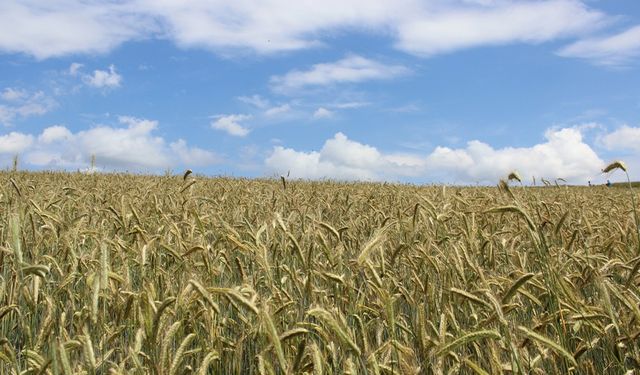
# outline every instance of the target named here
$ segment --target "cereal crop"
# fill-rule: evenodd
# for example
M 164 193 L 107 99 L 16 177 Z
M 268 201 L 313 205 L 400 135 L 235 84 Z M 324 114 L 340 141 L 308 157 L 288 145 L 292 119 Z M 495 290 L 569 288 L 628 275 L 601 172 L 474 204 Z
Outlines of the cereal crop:
M 494 187 L 423 186 L 370 183 L 313 182 L 270 179 L 207 178 L 193 174 L 156 176 L 15 171 L 0 173 L 0 374 L 482 374 L 632 374 L 640 368 L 640 246 L 630 189 L 624 188 L 552 186 L 526 187 L 515 182 Z

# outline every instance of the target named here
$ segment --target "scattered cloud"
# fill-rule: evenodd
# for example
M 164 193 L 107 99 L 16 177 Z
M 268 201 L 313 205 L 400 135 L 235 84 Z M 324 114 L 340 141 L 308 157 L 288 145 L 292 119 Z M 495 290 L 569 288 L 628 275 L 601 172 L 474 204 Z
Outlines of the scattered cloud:
M 503 1 L 478 0 L 436 1 L 402 0 L 381 0 L 373 2 L 364 0 L 328 0 L 320 2 L 294 2 L 283 0 L 256 3 L 245 1 L 223 2 L 186 2 L 179 0 L 90 1 L 74 0 L 51 0 L 44 3 L 33 0 L 7 0 L 0 3 L 0 51 L 14 53 L 25 53 L 40 59 L 80 53 L 94 54 L 107 52 L 126 42 L 151 38 L 169 40 L 181 47 L 202 48 L 224 54 L 237 50 L 265 54 L 323 46 L 326 41 L 320 36 L 347 31 L 389 36 L 399 49 L 420 55 L 429 55 L 485 45 L 496 45 L 512 43 L 538 43 L 586 34 L 601 26 L 609 17 L 579 0 Z
M 189 147 L 184 139 L 179 139 L 178 141 L 170 143 L 169 147 L 173 154 L 177 155 L 181 161 L 182 164 L 188 166 L 207 166 L 207 165 L 219 163 L 221 160 L 217 155 L 212 152 L 196 147 Z
M 38 91 L 31 93 L 22 89 L 7 88 L 0 94 L 0 98 L 5 102 L 0 102 L 0 123 L 6 126 L 11 125 L 16 119 L 42 115 L 55 108 L 57 104 L 55 100 L 48 96 L 43 91 Z
M 343 133 L 338 133 L 326 142 L 320 151 L 303 152 L 277 145 L 265 161 L 267 169 L 278 173 L 289 170 L 294 178 L 333 178 L 351 180 L 387 180 L 411 178 L 427 181 L 466 183 L 495 183 L 513 170 L 518 170 L 524 176 L 532 176 L 550 178 L 563 178 L 573 182 L 583 183 L 598 174 L 603 162 L 588 144 L 584 142 L 580 130 L 573 128 L 548 130 L 545 135 L 545 141 L 530 147 L 516 148 L 509 147 L 496 149 L 485 143 L 475 140 L 468 142 L 466 147 L 454 149 L 443 147 L 437 147 L 429 154 L 384 153 L 372 146 L 350 140 Z
M 264 109 L 268 107 L 270 105 L 268 100 L 264 98 L 259 95 L 253 95 L 251 96 L 243 96 L 237 97 L 237 99 L 244 103 L 248 104 L 260 109 Z
M 629 64 L 640 56 L 640 25 L 638 25 L 617 34 L 605 37 L 593 38 L 584 39 L 571 44 L 561 49 L 558 53 L 560 56 L 587 59 L 598 65 L 613 66 L 619 66 Z
M 579 0 L 549 0 L 547 1 L 484 1 L 473 4 L 461 5 L 453 2 L 448 6 L 442 6 L 437 1 L 431 9 L 419 13 L 397 24 L 397 34 L 396 47 L 404 51 L 418 55 L 425 56 L 452 52 L 458 50 L 483 46 L 493 46 L 520 43 L 536 44 L 563 38 L 582 35 L 603 26 L 607 18 L 604 13 L 589 8 Z
M 409 73 L 409 69 L 400 65 L 386 65 L 380 62 L 369 59 L 356 55 L 350 55 L 342 59 L 331 63 L 322 63 L 313 65 L 310 69 L 302 71 L 296 70 L 291 71 L 282 76 L 274 76 L 270 79 L 273 89 L 277 91 L 284 92 L 294 91 L 307 87 L 312 87 L 325 86 L 342 83 L 353 83 L 374 80 L 388 79 Z
M 291 112 L 292 108 L 289 104 L 283 104 L 283 105 L 272 107 L 268 109 L 264 112 L 265 116 L 270 117 L 274 117 L 283 115 Z
M 33 137 L 30 135 L 17 132 L 11 132 L 8 134 L 0 136 L 0 154 L 17 154 L 22 152 L 28 148 L 33 142 Z
M 327 140 L 320 151 L 303 152 L 280 146 L 276 146 L 271 154 L 266 158 L 265 163 L 267 170 L 282 174 L 289 170 L 293 178 L 306 178 L 310 179 L 333 178 L 347 180 L 380 180 L 386 178 L 416 175 L 423 167 L 423 161 L 418 158 L 410 157 L 398 154 L 383 154 L 374 147 L 350 140 L 342 133 L 338 133 L 332 138 Z
M 640 127 L 633 127 L 626 125 L 624 125 L 613 131 L 605 134 L 598 139 L 598 143 L 605 147 L 608 150 L 622 150 L 640 152 Z
M 566 120 L 566 121 L 571 123 L 575 122 L 588 121 L 594 121 L 595 119 L 599 119 L 603 117 L 608 114 L 607 110 L 600 108 L 589 108 Z M 597 127 L 603 127 L 599 123 Z
M 529 147 L 514 148 L 510 147 L 496 149 L 485 143 L 475 140 L 467 143 L 466 148 L 453 149 L 445 147 L 438 147 L 428 156 L 426 160 L 430 174 L 437 178 L 453 176 L 455 181 L 476 182 L 494 182 L 513 170 L 518 170 L 523 177 L 563 178 L 572 182 L 583 183 L 594 178 L 603 166 L 603 162 L 592 148 L 583 140 L 582 133 L 577 128 L 549 129 L 545 135 L 545 142 Z
M 119 122 L 127 127 L 114 127 L 102 125 L 84 131 L 80 131 L 72 137 L 71 146 L 61 138 L 55 143 L 69 146 L 70 154 L 63 152 L 57 153 L 58 159 L 71 164 L 85 162 L 91 154 L 95 154 L 98 164 L 122 168 L 142 169 L 147 168 L 161 168 L 171 164 L 170 156 L 165 151 L 164 140 L 151 134 L 157 127 L 157 121 L 138 119 L 131 117 L 120 117 Z M 58 150 L 54 145 L 48 149 Z
M 44 129 L 38 138 L 38 141 L 42 144 L 49 144 L 60 141 L 67 141 L 73 138 L 71 131 L 64 126 L 60 125 L 55 125 Z
M 7 86 L 0 94 L 0 98 L 6 101 L 10 101 L 10 102 L 22 100 L 28 97 L 28 93 L 26 90 L 22 89 L 16 89 L 8 87 Z
M 633 180 L 637 180 L 640 169 L 640 126 L 635 126 L 623 125 L 611 130 L 607 130 L 600 126 L 598 127 L 599 133 L 595 139 L 595 144 L 606 151 L 607 159 L 608 162 L 618 159 L 624 161 L 627 166 L 630 175 Z M 607 178 L 612 177 L 607 173 Z
M 159 3 L 153 0 L 140 0 L 141 7 L 156 15 L 166 26 L 166 36 L 180 46 L 204 48 L 225 53 L 236 50 L 248 50 L 260 54 L 267 54 L 311 48 L 323 45 L 320 35 L 331 30 L 340 30 L 353 29 L 366 31 L 386 29 L 400 13 L 409 12 L 415 7 L 416 0 L 385 0 L 373 2 L 362 0 L 310 2 L 293 2 L 285 0 L 276 0 L 268 2 L 248 2 L 244 1 L 224 2 L 203 2 L 187 3 L 177 0 L 169 0 Z
M 313 114 L 313 117 L 316 119 L 330 118 L 333 117 L 334 113 L 331 111 L 323 107 L 319 107 Z
M 0 50 L 12 53 L 24 53 L 42 59 L 80 53 L 90 54 L 105 53 L 127 41 L 136 40 L 150 37 L 160 31 L 158 20 L 148 13 L 136 10 L 138 5 L 131 2 L 110 1 L 54 0 L 43 2 L 35 0 L 8 0 L 0 2 Z
M 291 117 L 293 110 L 292 104 L 288 103 L 277 105 L 271 105 L 270 100 L 259 95 L 256 94 L 251 96 L 240 96 L 236 98 L 240 101 L 253 107 L 253 114 L 258 117 L 262 116 L 271 119 L 286 117 Z M 237 122 L 248 119 L 248 117 L 233 120 Z M 243 117 L 248 115 L 239 115 Z
M 411 103 L 399 106 L 388 109 L 389 112 L 404 113 L 409 113 L 418 112 L 421 110 L 420 106 L 415 103 Z
M 74 63 L 71 64 L 68 70 L 68 74 L 72 76 L 77 76 L 84 65 L 83 64 L 74 62 Z
M 233 136 L 242 137 L 246 136 L 250 131 L 249 129 L 241 125 L 241 122 L 251 119 L 252 115 L 234 114 L 229 115 L 221 115 L 215 116 L 215 120 L 210 124 L 213 129 L 224 131 Z
M 589 131 L 597 129 L 603 130 L 606 128 L 602 124 L 598 122 L 591 121 L 589 122 L 583 122 L 572 126 L 570 127 L 577 130 L 582 134 L 583 134 Z
M 84 82 L 88 85 L 97 88 L 115 88 L 120 87 L 122 80 L 122 76 L 117 73 L 114 65 L 109 65 L 108 71 L 102 70 L 94 70 L 93 75 L 84 75 L 83 78 Z
M 352 102 L 348 102 L 332 104 L 331 107 L 339 109 L 354 109 L 369 106 L 372 104 L 370 102 L 360 101 L 350 101 Z
M 52 168 L 82 168 L 87 166 L 94 154 L 97 165 L 104 168 L 110 168 L 134 170 L 153 170 L 157 171 L 179 165 L 194 166 L 206 165 L 219 162 L 220 158 L 212 152 L 195 147 L 191 147 L 182 139 L 169 143 L 155 134 L 158 125 L 156 121 L 125 116 L 119 118 L 119 126 L 101 125 L 74 133 L 63 125 L 57 125 L 46 128 L 38 136 L 15 132 L 0 136 L 0 153 L 20 153 L 28 165 Z

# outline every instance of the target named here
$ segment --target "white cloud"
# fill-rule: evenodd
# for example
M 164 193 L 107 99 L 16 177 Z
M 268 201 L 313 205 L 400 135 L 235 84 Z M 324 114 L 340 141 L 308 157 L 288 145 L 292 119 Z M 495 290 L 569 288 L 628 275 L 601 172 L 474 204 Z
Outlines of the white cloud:
M 282 0 L 259 2 L 243 0 L 228 2 L 197 2 L 141 0 L 139 4 L 142 8 L 151 11 L 168 26 L 167 36 L 180 46 L 205 48 L 224 52 L 235 49 L 248 50 L 262 54 L 303 49 L 322 45 L 321 35 L 331 31 L 356 30 L 382 32 L 403 12 L 411 12 L 416 6 L 417 0 L 383 0 L 379 1 L 355 0 L 344 1 L 330 0 L 319 2 L 302 2 Z
M 572 182 L 583 183 L 597 175 L 604 163 L 587 143 L 583 141 L 580 131 L 574 128 L 548 130 L 545 135 L 546 141 L 531 147 L 515 148 L 510 147 L 495 149 L 489 145 L 476 140 L 469 142 L 465 148 L 453 149 L 445 147 L 437 147 L 428 155 L 410 154 L 384 153 L 373 147 L 350 140 L 340 132 L 331 139 L 327 140 L 320 151 L 304 152 L 277 146 L 265 161 L 266 169 L 279 173 L 289 170 L 294 178 L 325 178 L 377 180 L 415 178 L 425 181 L 468 183 L 480 182 L 493 184 L 513 170 L 518 170 L 524 176 L 532 176 L 550 178 L 563 178 Z
M 322 160 L 338 165 L 344 165 L 356 168 L 364 168 L 366 169 L 378 167 L 382 156 L 376 148 L 349 140 L 343 133 L 337 133 L 334 137 L 326 142 L 321 151 Z
M 640 171 L 640 127 L 636 126 L 622 125 L 610 131 L 603 126 L 596 123 L 588 123 L 583 125 L 585 127 L 590 127 L 590 129 L 597 129 L 595 144 L 605 151 L 606 159 L 609 162 L 618 159 L 624 161 L 627 166 L 630 176 L 633 180 L 637 180 L 639 177 L 638 171 Z M 616 178 L 608 173 L 605 178 Z M 621 178 L 623 175 L 618 174 Z
M 165 143 L 163 139 L 152 134 L 157 127 L 156 121 L 126 117 L 120 117 L 119 122 L 128 126 L 124 128 L 101 125 L 87 130 L 81 131 L 74 135 L 72 141 L 73 147 L 70 148 L 72 156 L 64 159 L 74 162 L 85 161 L 91 154 L 95 155 L 99 165 L 106 165 L 121 168 L 143 169 L 148 168 L 160 168 L 171 165 L 171 158 L 165 150 Z
M 628 150 L 638 152 L 640 152 L 640 127 L 632 127 L 625 125 L 617 129 L 600 137 L 599 139 L 599 143 L 609 150 Z
M 603 13 L 590 9 L 579 0 L 549 0 L 545 1 L 516 2 L 512 1 L 483 1 L 471 6 L 452 5 L 444 6 L 435 1 L 429 10 L 410 17 L 397 25 L 398 35 L 396 45 L 399 49 L 419 55 L 428 56 L 473 47 L 510 44 L 515 43 L 540 43 L 566 37 L 580 35 L 602 26 L 606 18 Z
M 73 138 L 73 134 L 65 127 L 60 125 L 56 125 L 44 129 L 40 136 L 38 137 L 38 141 L 44 144 L 48 144 L 59 141 L 67 141 Z
M 322 161 L 320 152 L 299 152 L 293 149 L 276 146 L 271 154 L 266 160 L 266 167 L 271 170 L 281 174 L 291 171 L 292 178 L 303 178 L 312 179 L 333 178 L 347 180 L 372 180 L 377 179 L 377 175 L 370 170 L 353 168 L 348 166 L 337 166 L 329 162 Z
M 74 62 L 74 63 L 71 64 L 68 70 L 68 74 L 72 76 L 74 76 L 78 75 L 78 74 L 84 65 L 83 64 Z
M 331 107 L 341 109 L 354 109 L 364 107 L 371 105 L 371 103 L 370 102 L 358 101 L 354 101 L 350 102 L 338 103 L 331 105 Z
M 17 154 L 22 152 L 30 146 L 33 142 L 33 136 L 16 132 L 12 132 L 5 135 L 0 135 L 0 153 L 9 154 Z
M 186 141 L 180 138 L 179 140 L 170 144 L 170 148 L 180 159 L 182 163 L 187 166 L 204 166 L 221 162 L 220 158 L 212 152 L 196 147 L 188 147 Z
M 640 24 L 622 32 L 611 36 L 596 38 L 591 38 L 578 41 L 560 50 L 558 54 L 565 57 L 571 57 L 587 59 L 592 61 L 597 64 L 611 66 L 624 65 L 637 58 L 640 57 Z
M 64 126 L 57 125 L 46 128 L 38 136 L 13 132 L 0 137 L 0 153 L 21 153 L 28 165 L 53 168 L 86 168 L 94 154 L 97 165 L 102 168 L 110 168 L 145 171 L 158 171 L 180 165 L 189 166 L 200 166 L 220 162 L 218 156 L 211 152 L 197 147 L 191 147 L 182 139 L 169 143 L 155 134 L 158 125 L 157 121 L 127 117 L 119 117 L 120 126 L 101 125 L 74 133 Z
M 402 75 L 407 74 L 409 69 L 400 65 L 386 65 L 382 63 L 356 55 L 351 55 L 335 62 L 316 64 L 306 71 L 294 70 L 282 76 L 273 76 L 270 80 L 273 87 L 276 91 L 288 91 L 295 90 L 310 86 L 323 86 L 341 83 L 352 83 L 373 80 L 388 79 Z
M 157 21 L 145 12 L 136 11 L 130 2 L 110 1 L 89 2 L 78 0 L 53 0 L 44 2 L 36 0 L 7 0 L 0 2 L 0 50 L 7 52 L 25 53 L 41 59 L 78 53 L 104 53 L 127 41 L 150 37 L 159 30 Z
M 272 107 L 266 110 L 264 113 L 266 116 L 271 117 L 280 116 L 289 113 L 292 109 L 290 105 L 288 104 L 283 104 L 283 105 Z
M 25 118 L 33 116 L 42 115 L 53 109 L 57 104 L 54 100 L 41 91 L 30 93 L 28 91 L 21 89 L 6 88 L 0 96 L 0 99 L 6 100 L 6 104 L 0 103 L 0 124 L 9 125 L 17 118 Z
M 271 105 L 271 102 L 267 99 L 257 94 L 250 96 L 240 96 L 235 99 L 254 107 L 253 113 L 258 117 L 262 116 L 271 120 L 285 117 L 288 118 L 295 116 L 293 105 L 294 103 L 288 103 L 277 105 Z M 249 115 L 231 115 L 236 117 L 221 120 L 222 124 L 218 125 L 220 130 L 225 130 L 225 127 L 229 127 L 225 124 L 231 120 L 235 123 L 240 126 L 240 122 L 250 118 L 253 116 L 245 117 L 241 117 Z M 217 116 L 218 120 L 227 116 Z M 230 126 L 234 129 L 239 129 L 235 126 Z M 243 135 L 249 134 L 248 132 Z
M 328 118 L 329 118 L 333 117 L 334 113 L 331 111 L 323 107 L 320 107 L 314 112 L 313 117 L 317 119 Z
M 478 141 L 468 142 L 467 147 L 462 149 L 452 149 L 444 147 L 437 147 L 426 159 L 429 171 L 434 176 L 445 175 L 454 176 L 456 180 L 471 182 L 476 181 L 487 182 L 496 181 L 513 170 L 518 170 L 523 177 L 563 178 L 569 181 L 583 183 L 587 180 L 591 180 L 601 169 L 603 162 L 591 147 L 583 141 L 581 132 L 573 127 L 555 130 L 548 130 L 545 135 L 546 141 L 531 147 L 516 148 L 508 147 L 500 149 L 496 149 L 485 143 Z
M 230 1 L 135 0 L 131 1 L 33 0 L 5 0 L 0 3 L 0 51 L 26 53 L 39 59 L 79 53 L 105 53 L 125 42 L 152 38 L 170 40 L 181 47 L 202 48 L 225 54 L 238 50 L 266 54 L 321 46 L 329 39 L 322 36 L 358 32 L 390 37 L 401 50 L 422 55 L 429 55 L 477 46 L 513 43 L 536 43 L 587 33 L 597 28 L 607 17 L 602 13 L 589 8 L 580 0 L 504 1 L 478 0 L 427 1 L 413 0 L 331 0 L 308 2 L 281 0 L 259 2 L 244 0 Z
M 122 81 L 122 76 L 116 72 L 114 65 L 110 65 L 108 71 L 100 70 L 94 70 L 93 75 L 85 75 L 83 79 L 87 85 L 98 88 L 115 88 L 119 87 Z
M 8 87 L 1 93 L 0 94 L 0 98 L 6 101 L 16 101 L 20 100 L 25 99 L 28 95 L 27 91 L 23 89 L 16 89 Z
M 15 117 L 15 113 L 13 109 L 12 108 L 5 105 L 0 104 L 0 124 L 5 125 L 5 126 L 12 123 L 11 122 Z
M 269 102 L 268 100 L 263 98 L 259 95 L 254 95 L 250 96 L 241 96 L 237 98 L 239 100 L 244 103 L 249 104 L 258 108 L 263 109 L 267 108 L 269 106 Z
M 213 129 L 224 131 L 233 136 L 243 137 L 249 134 L 250 130 L 245 127 L 243 127 L 240 123 L 253 117 L 249 115 L 237 114 L 232 114 L 230 115 L 218 115 L 215 120 L 210 124 Z
M 333 178 L 348 180 L 380 180 L 388 178 L 392 179 L 405 176 L 415 176 L 424 168 L 422 159 L 410 155 L 396 154 L 383 154 L 374 147 L 350 140 L 343 133 L 337 133 L 334 137 L 326 141 L 322 149 L 318 152 L 302 152 L 280 146 L 276 146 L 265 161 L 266 169 L 280 173 L 290 171 L 293 178 L 308 178 L 312 179 Z

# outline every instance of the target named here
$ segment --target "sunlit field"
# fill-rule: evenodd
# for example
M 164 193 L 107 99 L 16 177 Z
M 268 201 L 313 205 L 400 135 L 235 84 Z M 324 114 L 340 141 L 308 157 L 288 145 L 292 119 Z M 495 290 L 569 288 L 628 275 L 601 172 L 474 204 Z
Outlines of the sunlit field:
M 622 374 L 640 370 L 640 247 L 629 188 L 546 186 L 465 187 L 210 178 L 187 176 L 146 176 L 103 174 L 2 172 L 0 176 L 0 374 L 473 374 L 531 373 L 536 374 Z

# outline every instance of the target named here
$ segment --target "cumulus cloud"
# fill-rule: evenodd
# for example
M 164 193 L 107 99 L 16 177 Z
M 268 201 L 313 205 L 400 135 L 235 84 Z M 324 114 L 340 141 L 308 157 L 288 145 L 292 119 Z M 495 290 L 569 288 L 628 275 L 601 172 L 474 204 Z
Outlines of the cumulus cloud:
M 437 147 L 426 159 L 429 172 L 434 175 L 453 175 L 459 181 L 495 181 L 513 170 L 517 170 L 524 176 L 532 176 L 550 178 L 563 178 L 570 181 L 581 182 L 592 179 L 597 174 L 604 163 L 590 146 L 584 142 L 581 132 L 573 127 L 555 130 L 548 130 L 545 135 L 546 141 L 531 147 L 516 148 L 508 147 L 500 149 L 496 149 L 485 143 L 475 140 L 468 143 L 466 148 L 458 149 L 452 149 L 444 147 Z
M 0 124 L 7 125 L 11 125 L 13 121 L 19 118 L 25 118 L 33 116 L 43 115 L 53 109 L 57 104 L 53 99 L 40 90 L 32 93 L 22 89 L 9 88 L 5 88 L 0 97 L 4 102 L 0 102 Z
M 131 117 L 119 117 L 120 126 L 99 125 L 89 129 L 73 132 L 64 126 L 57 125 L 46 128 L 38 136 L 14 132 L 0 137 L 0 153 L 21 153 L 26 163 L 35 166 L 53 168 L 85 168 L 94 155 L 99 167 L 134 170 L 155 171 L 180 165 L 193 166 L 206 165 L 219 162 L 220 158 L 212 152 L 195 147 L 191 147 L 182 139 L 169 143 L 159 136 L 155 135 L 158 125 L 156 121 Z
M 309 70 L 293 70 L 282 76 L 273 76 L 270 80 L 273 88 L 277 91 L 290 91 L 299 89 L 310 86 L 325 86 L 340 83 L 352 83 L 370 80 L 390 79 L 408 73 L 409 69 L 400 65 L 388 65 L 356 55 L 351 55 L 335 62 L 315 64 Z
M 372 146 L 350 140 L 343 133 L 338 133 L 331 139 L 327 140 L 320 151 L 307 152 L 276 146 L 265 162 L 267 169 L 278 173 L 289 170 L 295 178 L 334 178 L 350 180 L 396 180 L 411 178 L 433 182 L 480 183 L 494 183 L 513 170 L 517 170 L 524 176 L 532 176 L 550 178 L 563 178 L 572 182 L 583 183 L 597 175 L 604 163 L 590 146 L 584 142 L 580 131 L 574 128 L 551 129 L 545 133 L 545 141 L 530 147 L 515 148 L 509 147 L 496 149 L 485 143 L 476 140 L 468 142 L 467 147 L 455 149 L 444 147 L 437 147 L 428 155 L 415 154 L 385 153 Z
M 640 152 L 640 127 L 633 127 L 626 125 L 624 125 L 613 131 L 605 134 L 599 138 L 599 143 L 609 150 L 624 150 Z
M 320 151 L 303 152 L 280 146 L 276 146 L 267 158 L 265 163 L 268 170 L 280 173 L 290 171 L 292 177 L 316 179 L 325 178 L 334 178 L 348 180 L 381 180 L 387 178 L 395 178 L 405 176 L 415 176 L 424 168 L 422 159 L 408 155 L 396 154 L 383 154 L 374 147 L 350 140 L 342 133 L 338 133 L 332 138 L 327 140 Z
M 640 56 L 640 24 L 615 35 L 603 37 L 583 39 L 561 49 L 558 54 L 565 57 L 583 58 L 600 65 L 615 66 L 627 64 Z
M 601 133 L 596 140 L 597 145 L 608 151 L 609 157 L 608 161 L 621 158 L 626 164 L 632 179 L 638 179 L 638 171 L 640 171 L 640 127 L 635 126 L 624 125 L 610 131 Z
M 317 119 L 329 118 L 333 117 L 334 113 L 331 111 L 323 107 L 319 107 L 313 114 L 313 117 Z
M 20 153 L 27 149 L 33 142 L 33 137 L 30 135 L 17 132 L 11 132 L 8 134 L 0 136 L 0 154 L 15 154 Z
M 86 84 L 93 87 L 98 88 L 116 88 L 120 86 L 122 81 L 122 76 L 116 72 L 114 65 L 109 65 L 108 71 L 102 70 L 94 70 L 93 75 L 85 75 L 83 79 Z
M 224 53 L 238 49 L 264 54 L 323 46 L 327 39 L 321 36 L 349 32 L 355 32 L 389 36 L 398 49 L 421 55 L 430 55 L 478 46 L 514 43 L 538 43 L 586 34 L 598 28 L 609 17 L 577 0 L 505 1 L 473 0 L 433 1 L 407 0 L 327 0 L 320 2 L 293 2 L 286 0 L 263 2 L 242 1 L 222 2 L 215 1 L 187 2 L 179 0 L 88 1 L 76 0 L 5 0 L 0 3 L 0 51 L 30 54 L 39 59 L 79 53 L 105 53 L 125 42 L 152 38 L 169 40 L 182 47 L 201 48 Z
M 79 148 L 85 150 L 85 156 L 88 150 L 92 150 L 96 157 L 107 164 L 119 167 L 131 166 L 135 168 L 161 168 L 170 164 L 170 157 L 164 149 L 165 141 L 160 137 L 154 136 L 153 132 L 157 127 L 157 121 L 127 117 L 120 117 L 119 122 L 128 126 L 126 127 L 97 126 L 91 129 L 79 132 L 75 137 Z
M 187 142 L 180 138 L 179 140 L 170 144 L 171 151 L 180 158 L 182 164 L 189 166 L 204 166 L 221 162 L 220 158 L 212 152 L 196 147 L 188 147 Z
M 43 144 L 48 144 L 59 141 L 67 141 L 73 138 L 73 134 L 64 126 L 56 125 L 44 129 L 38 138 L 38 141 Z
M 229 115 L 220 115 L 216 116 L 214 121 L 210 124 L 213 129 L 224 131 L 233 136 L 242 137 L 246 136 L 250 131 L 249 129 L 241 125 L 241 122 L 245 121 L 252 118 L 252 115 L 234 114 Z

